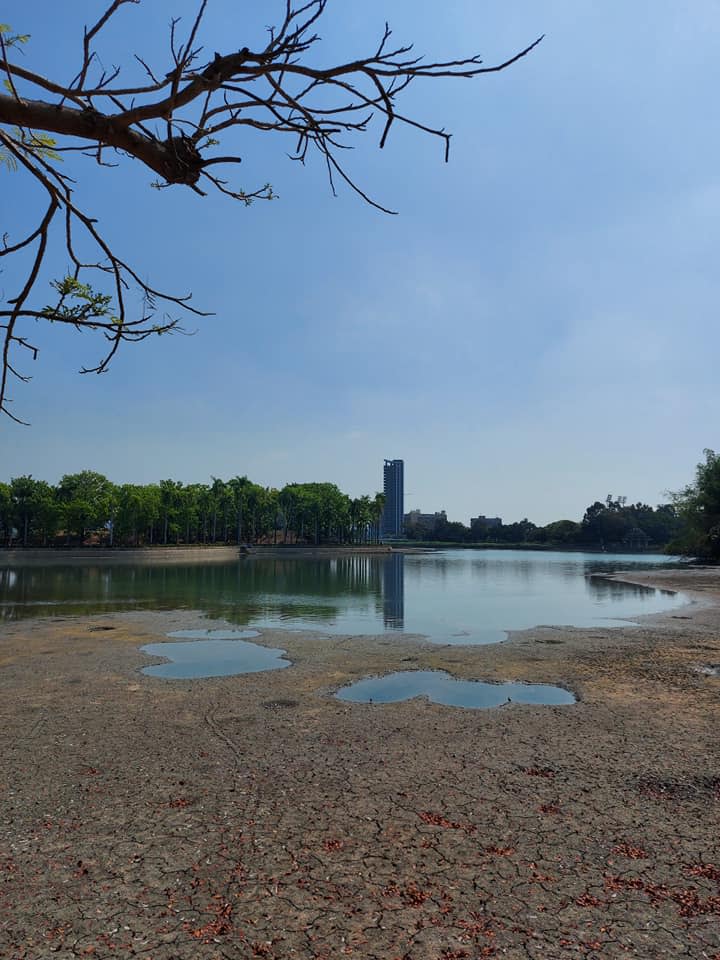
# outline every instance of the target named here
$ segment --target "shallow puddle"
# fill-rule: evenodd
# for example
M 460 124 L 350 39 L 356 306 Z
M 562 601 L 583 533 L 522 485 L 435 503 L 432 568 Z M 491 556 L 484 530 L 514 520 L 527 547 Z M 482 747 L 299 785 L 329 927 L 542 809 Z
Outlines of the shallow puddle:
M 168 662 L 152 665 L 142 668 L 143 673 L 150 676 L 171 679 L 192 679 L 234 675 L 288 668 L 292 663 L 285 658 L 286 650 L 266 647 L 248 642 L 243 638 L 260 636 L 257 631 L 230 631 L 190 630 L 171 633 L 168 637 L 179 638 L 174 642 L 164 642 L 145 645 L 139 649 L 150 656 L 167 658 Z
M 366 678 L 339 690 L 335 695 L 338 699 L 354 702 L 370 702 L 383 703 L 396 702 L 417 697 L 426 697 L 433 702 L 445 705 L 477 709 L 501 706 L 510 702 L 538 705 L 569 705 L 576 702 L 574 695 L 564 688 L 545 684 L 495 683 L 456 679 L 444 671 L 400 671 L 380 677 Z
M 256 630 L 245 630 L 229 629 L 225 630 L 217 629 L 196 629 L 192 630 L 183 630 L 170 632 L 166 635 L 172 639 L 185 640 L 204 640 L 208 639 L 232 641 L 233 640 L 245 640 L 260 636 L 260 632 Z

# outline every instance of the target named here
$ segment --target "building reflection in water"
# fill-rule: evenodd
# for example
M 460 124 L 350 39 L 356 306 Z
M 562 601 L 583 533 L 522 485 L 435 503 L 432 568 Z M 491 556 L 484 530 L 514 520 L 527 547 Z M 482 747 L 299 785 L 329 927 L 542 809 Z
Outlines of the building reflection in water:
M 382 576 L 383 616 L 386 629 L 398 630 L 403 631 L 404 624 L 404 554 L 398 553 L 383 559 Z

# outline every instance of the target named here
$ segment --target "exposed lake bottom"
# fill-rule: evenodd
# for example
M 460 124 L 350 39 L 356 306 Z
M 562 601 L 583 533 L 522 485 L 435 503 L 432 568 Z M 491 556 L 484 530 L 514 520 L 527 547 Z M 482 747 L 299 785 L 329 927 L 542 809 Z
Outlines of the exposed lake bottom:
M 442 670 L 409 670 L 365 678 L 344 687 L 335 693 L 336 698 L 347 702 L 368 703 L 388 703 L 420 698 L 442 705 L 472 709 L 487 709 L 511 703 L 560 706 L 576 703 L 576 697 L 566 689 L 548 684 L 536 684 L 516 682 L 487 682 L 459 679 Z M 140 649 L 145 655 L 164 658 L 165 662 L 142 667 L 142 673 L 151 677 L 173 680 L 199 679 L 231 676 L 283 669 L 292 665 L 284 650 L 247 642 L 246 638 L 259 636 L 258 631 L 208 630 L 177 630 L 168 634 L 170 641 L 143 645 Z
M 286 649 L 293 668 L 206 681 L 162 681 L 142 676 L 139 649 L 185 627 L 232 626 L 177 607 L 172 613 L 139 611 L 1 625 L 0 685 L 4 742 L 0 796 L 4 921 L 0 926 L 0 956 L 15 957 L 36 943 L 40 953 L 169 957 L 194 960 L 205 951 L 280 959 L 325 956 L 398 957 L 558 956 L 559 943 L 568 956 L 711 957 L 720 951 L 720 904 L 717 897 L 718 731 L 720 678 L 693 669 L 720 664 L 720 610 L 701 601 L 683 610 L 680 618 L 643 619 L 638 627 L 529 631 L 504 644 L 480 647 L 432 645 L 403 634 L 332 637 L 317 630 L 264 632 L 259 642 Z M 327 694 L 362 677 L 380 677 L 412 667 L 462 677 L 561 684 L 579 697 L 572 709 L 509 706 L 498 709 L 446 709 L 418 699 L 386 707 L 346 703 Z M 720 571 L 652 574 L 659 584 L 720 600 Z

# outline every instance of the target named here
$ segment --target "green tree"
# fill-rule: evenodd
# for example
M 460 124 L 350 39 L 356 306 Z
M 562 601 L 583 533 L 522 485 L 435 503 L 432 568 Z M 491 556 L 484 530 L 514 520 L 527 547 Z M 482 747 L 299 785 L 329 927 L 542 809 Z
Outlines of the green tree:
M 237 476 L 228 481 L 227 488 L 229 496 L 231 512 L 234 518 L 236 542 L 240 545 L 243 541 L 243 536 L 250 509 L 250 490 L 254 485 L 248 480 L 247 476 Z
M 364 495 L 359 498 L 353 499 L 351 503 L 350 511 L 351 521 L 351 538 L 353 542 L 361 544 L 367 542 L 371 527 L 373 517 L 371 501 L 369 495 Z
M 282 522 L 279 503 L 279 492 L 276 488 L 266 487 L 263 491 L 259 498 L 260 506 L 259 514 L 260 518 L 260 534 L 262 539 L 268 541 L 277 542 L 277 531 Z
M 431 539 L 440 541 L 455 542 L 459 543 L 469 541 L 471 537 L 470 529 L 461 522 L 457 521 L 448 521 L 445 516 L 440 516 L 437 520 L 433 529 Z
M 710 449 L 705 449 L 704 454 L 705 459 L 696 466 L 695 481 L 674 495 L 674 504 L 687 525 L 686 532 L 671 542 L 668 548 L 671 552 L 679 552 L 715 560 L 720 559 L 720 456 Z
M 625 507 L 626 498 L 621 497 L 614 500 L 609 494 L 604 503 L 597 500 L 586 509 L 582 522 L 582 541 L 588 545 L 604 547 L 622 544 L 635 525 L 633 517 Z
M 19 537 L 23 545 L 27 547 L 35 512 L 34 506 L 36 481 L 33 480 L 31 475 L 11 479 L 10 486 L 10 494 L 12 506 L 14 524 L 19 530 Z
M 526 518 L 522 520 L 508 524 L 501 524 L 493 529 L 493 535 L 495 539 L 502 542 L 515 544 L 519 544 L 536 541 L 538 530 L 537 526 Z
M 89 533 L 101 529 L 110 517 L 112 497 L 114 490 L 113 484 L 102 474 L 92 471 L 86 470 L 79 473 L 62 476 L 58 489 L 58 499 L 63 505 L 67 535 L 73 534 L 83 542 Z
M 116 488 L 112 520 L 114 525 L 113 534 L 116 543 L 126 542 L 136 546 L 140 544 L 141 538 L 147 542 L 152 542 L 154 527 L 161 515 L 161 488 L 155 484 L 142 485 L 132 484 L 125 484 Z
M 32 530 L 33 542 L 46 546 L 62 527 L 64 514 L 62 506 L 58 500 L 55 488 L 45 481 L 34 480 L 30 498 L 30 504 L 32 515 Z
M 12 538 L 11 533 L 13 528 L 12 513 L 12 503 L 10 487 L 8 483 L 0 482 L 0 542 L 10 547 Z
M 636 505 L 635 509 L 638 517 L 638 524 L 649 537 L 654 544 L 664 546 L 676 537 L 681 536 L 685 527 L 684 521 L 675 504 L 671 503 L 658 505 L 654 510 L 646 505 Z
M 227 540 L 228 495 L 225 482 L 218 478 L 212 477 L 212 484 L 210 490 L 211 532 L 211 543 L 217 542 L 218 524 L 219 517 L 223 525 L 224 533 L 223 539 Z
M 380 543 L 380 526 L 386 498 L 384 493 L 377 492 L 374 496 L 371 503 L 371 514 L 374 533 L 374 539 L 376 543 Z
M 569 520 L 560 520 L 552 522 L 539 530 L 538 533 L 542 535 L 543 542 L 566 545 L 572 545 L 577 544 L 580 540 L 582 532 L 582 527 L 579 523 Z
M 279 492 L 279 507 L 282 518 L 283 536 L 283 542 L 287 543 L 290 532 L 297 538 L 297 505 L 298 495 L 294 485 L 287 485 Z
M 182 526 L 184 533 L 184 540 L 186 545 L 199 539 L 197 532 L 199 526 L 200 506 L 200 498 L 202 485 L 198 484 L 188 484 L 180 492 L 180 497 L 181 503 L 180 510 Z
M 245 539 L 256 543 L 264 528 L 265 520 L 264 508 L 266 497 L 265 488 L 244 478 L 237 478 L 234 485 L 236 504 L 239 514 L 238 522 Z
M 162 531 L 161 535 L 163 544 L 167 545 L 169 536 L 174 536 L 177 543 L 179 538 L 181 526 L 180 518 L 182 505 L 182 493 L 183 483 L 169 479 L 159 482 L 159 516 L 162 526 Z

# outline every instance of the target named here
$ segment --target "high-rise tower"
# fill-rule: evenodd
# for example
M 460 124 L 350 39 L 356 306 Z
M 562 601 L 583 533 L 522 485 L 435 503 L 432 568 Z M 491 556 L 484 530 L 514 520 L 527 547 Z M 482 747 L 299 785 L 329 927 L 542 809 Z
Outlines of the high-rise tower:
M 383 487 L 385 499 L 385 503 L 381 521 L 381 536 L 386 537 L 396 537 L 401 536 L 403 529 L 404 495 L 404 461 L 400 459 L 386 460 L 384 461 L 383 480 Z

